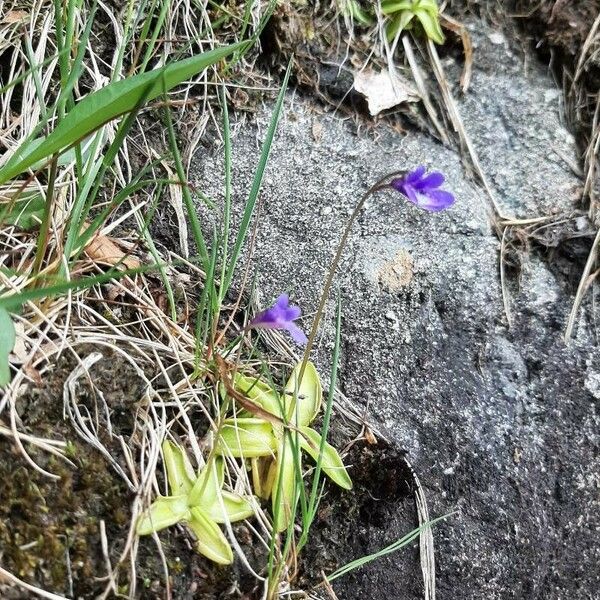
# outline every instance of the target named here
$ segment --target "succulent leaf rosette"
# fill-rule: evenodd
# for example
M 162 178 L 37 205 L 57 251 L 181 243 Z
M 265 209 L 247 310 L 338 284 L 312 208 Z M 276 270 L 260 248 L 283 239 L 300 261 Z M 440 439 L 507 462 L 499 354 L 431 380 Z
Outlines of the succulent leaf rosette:
M 444 36 L 441 29 L 439 21 L 439 8 L 436 0 L 382 0 L 381 5 L 382 13 L 390 18 L 386 33 L 388 40 L 394 39 L 399 32 L 412 28 L 414 23 L 418 22 L 429 39 L 438 44 L 444 44 Z
M 271 498 L 275 531 L 284 531 L 293 519 L 296 484 L 301 480 L 299 450 L 307 453 L 316 461 L 321 461 L 321 470 L 340 487 L 348 490 L 352 488 L 352 483 L 340 456 L 333 446 L 323 440 L 320 434 L 309 426 L 319 413 L 322 400 L 322 388 L 315 366 L 309 361 L 298 385 L 301 362 L 296 366 L 282 394 L 278 393 L 262 380 L 238 374 L 233 378 L 236 390 L 244 394 L 262 408 L 281 418 L 281 424 L 276 421 L 270 422 L 254 417 L 243 411 L 239 415 L 225 420 L 215 447 L 218 454 L 240 458 L 249 459 L 255 492 L 264 498 Z
M 252 503 L 249 498 L 223 490 L 224 478 L 224 465 L 222 459 L 210 460 L 197 476 L 186 454 L 183 449 L 167 440 L 162 445 L 164 462 L 171 496 L 159 496 L 139 518 L 136 530 L 138 535 L 148 535 L 181 522 L 192 531 L 196 539 L 196 550 L 218 564 L 229 564 L 233 562 L 233 552 L 218 524 L 238 521 L 248 518 L 254 514 Z

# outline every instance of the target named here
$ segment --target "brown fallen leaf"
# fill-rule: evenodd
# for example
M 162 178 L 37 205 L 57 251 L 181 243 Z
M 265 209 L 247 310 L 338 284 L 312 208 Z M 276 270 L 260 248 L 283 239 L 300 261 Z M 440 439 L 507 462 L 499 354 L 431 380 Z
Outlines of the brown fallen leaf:
M 141 264 L 137 258 L 130 256 L 117 245 L 113 238 L 103 235 L 97 235 L 89 242 L 84 251 L 87 256 L 92 260 L 98 263 L 110 266 L 118 266 L 121 270 L 138 268 Z
M 2 19 L 2 23 L 12 24 L 21 22 L 28 18 L 29 14 L 25 11 L 21 10 L 12 10 L 7 12 L 5 16 Z

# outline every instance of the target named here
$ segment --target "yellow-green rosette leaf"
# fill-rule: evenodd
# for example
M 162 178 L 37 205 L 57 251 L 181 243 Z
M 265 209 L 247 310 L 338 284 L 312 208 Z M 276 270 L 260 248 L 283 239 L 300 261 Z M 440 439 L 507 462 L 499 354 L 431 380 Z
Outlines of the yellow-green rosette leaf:
M 273 455 L 277 445 L 277 440 L 273 432 L 272 424 L 257 418 L 238 418 L 225 420 L 215 447 L 216 452 L 220 455 L 231 456 L 238 458 L 250 458 L 262 456 Z
M 196 478 L 193 468 L 185 451 L 179 446 L 165 439 L 162 445 L 163 457 L 170 489 L 173 496 L 188 493 L 191 489 Z
M 342 10 L 343 14 L 350 16 L 353 20 L 362 25 L 368 26 L 374 23 L 374 19 L 372 15 L 368 12 L 362 9 L 359 3 L 355 0 L 347 0 L 342 6 Z
M 350 491 L 352 487 L 352 482 L 343 463 L 341 458 L 335 448 L 325 441 L 322 455 L 320 458 L 321 435 L 314 430 L 308 427 L 300 427 L 301 432 L 300 441 L 301 446 L 317 463 L 321 457 L 321 469 L 339 486 Z
M 443 44 L 445 39 L 439 22 L 439 18 L 437 12 L 434 15 L 432 11 L 417 9 L 414 14 L 421 24 L 425 33 L 429 39 L 438 44 Z
M 206 506 L 211 504 L 217 500 L 217 496 L 224 482 L 224 465 L 222 460 L 217 458 L 205 466 L 196 479 L 193 486 L 188 495 L 188 501 L 190 506 Z
M 296 481 L 295 470 L 296 470 L 293 450 L 288 440 L 281 441 L 274 467 L 276 473 L 272 489 L 272 501 L 273 525 L 275 531 L 280 532 L 288 528 L 294 516 L 293 512 Z
M 187 522 L 188 527 L 192 530 L 197 540 L 195 546 L 197 551 L 216 563 L 225 565 L 233 563 L 233 552 L 227 540 L 219 527 L 204 511 L 197 507 L 191 508 L 191 517 Z
M 0 387 L 7 385 L 11 379 L 9 363 L 9 356 L 13 349 L 16 339 L 14 325 L 9 313 L 4 308 L 0 308 Z
M 254 511 L 251 501 L 243 497 L 229 492 L 223 491 L 220 499 L 218 498 L 208 506 L 205 507 L 205 511 L 210 518 L 217 523 L 234 522 L 248 518 L 254 515 Z
M 288 414 L 288 418 L 293 422 L 299 425 L 309 425 L 319 412 L 321 406 L 322 396 L 322 390 L 321 383 L 316 368 L 312 362 L 307 362 L 299 387 L 298 384 L 298 377 L 302 363 L 298 363 L 286 385 L 285 391 L 286 405 L 290 404 L 290 400 L 296 397 L 296 401 L 295 408 L 292 408 Z
M 248 377 L 236 372 L 234 379 L 234 385 L 236 390 L 245 395 L 257 404 L 267 411 L 275 415 L 281 415 L 281 407 L 278 394 L 265 382 L 257 378 Z
M 439 9 L 438 5 L 437 0 L 415 0 L 414 5 L 414 10 L 423 10 L 431 12 L 436 17 L 439 13 Z
M 386 36 L 388 41 L 392 41 L 396 36 L 399 32 L 411 28 L 411 22 L 415 15 L 412 12 L 406 11 L 398 15 L 393 18 L 389 23 L 386 29 Z
M 160 497 L 154 501 L 148 509 L 140 516 L 136 528 L 137 535 L 148 535 L 173 525 L 180 521 L 190 519 L 190 513 L 186 495 L 178 495 L 180 496 Z
M 381 2 L 381 10 L 384 15 L 390 15 L 397 12 L 402 11 L 410 11 L 415 3 L 413 0 L 385 0 Z

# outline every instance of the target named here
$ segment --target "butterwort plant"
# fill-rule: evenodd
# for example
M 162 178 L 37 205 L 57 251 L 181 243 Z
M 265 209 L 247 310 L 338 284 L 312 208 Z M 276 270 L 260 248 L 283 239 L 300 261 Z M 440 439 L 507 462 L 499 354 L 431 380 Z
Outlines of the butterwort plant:
M 272 414 L 278 416 L 281 420 L 266 421 L 243 411 L 237 416 L 225 420 L 215 447 L 217 454 L 250 460 L 254 492 L 266 499 L 271 497 L 274 529 L 280 531 L 287 529 L 294 515 L 294 500 L 297 482 L 302 480 L 298 448 L 317 461 L 321 461 L 321 470 L 343 489 L 351 489 L 352 483 L 341 458 L 335 448 L 322 439 L 321 435 L 309 426 L 319 413 L 322 402 L 322 388 L 316 367 L 308 361 L 301 380 L 299 376 L 302 362 L 296 366 L 281 395 L 263 380 L 238 374 L 234 378 L 235 389 Z
M 179 523 L 185 525 L 194 535 L 196 539 L 195 550 L 218 564 L 230 564 L 233 560 L 233 552 L 218 524 L 233 522 L 249 518 L 254 514 L 253 504 L 249 498 L 223 490 L 224 478 L 224 465 L 222 459 L 210 459 L 202 470 L 196 475 L 184 450 L 179 446 L 165 440 L 162 446 L 164 463 L 170 490 L 170 496 L 158 496 L 150 506 L 139 518 L 136 529 L 138 535 L 148 535 Z

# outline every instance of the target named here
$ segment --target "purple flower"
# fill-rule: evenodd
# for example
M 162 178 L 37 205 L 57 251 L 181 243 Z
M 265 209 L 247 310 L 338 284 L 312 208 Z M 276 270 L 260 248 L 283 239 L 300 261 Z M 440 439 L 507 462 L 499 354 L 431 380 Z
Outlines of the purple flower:
M 249 324 L 247 328 L 257 328 L 280 329 L 287 330 L 291 335 L 295 342 L 301 345 L 307 344 L 307 337 L 303 332 L 293 321 L 297 319 L 301 316 L 301 310 L 298 306 L 289 306 L 289 298 L 287 294 L 281 294 L 278 298 L 273 306 L 261 312 L 254 317 Z
M 439 172 L 432 172 L 426 175 L 426 166 L 419 166 L 402 177 L 394 179 L 390 182 L 390 186 L 404 195 L 407 199 L 420 208 L 433 212 L 437 212 L 445 209 L 449 207 L 454 203 L 455 199 L 452 193 L 439 189 L 443 184 L 445 179 L 443 174 Z

